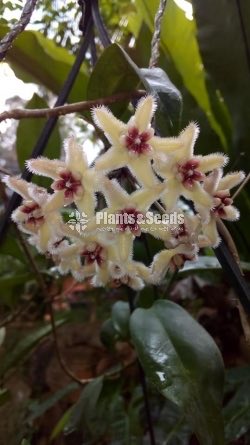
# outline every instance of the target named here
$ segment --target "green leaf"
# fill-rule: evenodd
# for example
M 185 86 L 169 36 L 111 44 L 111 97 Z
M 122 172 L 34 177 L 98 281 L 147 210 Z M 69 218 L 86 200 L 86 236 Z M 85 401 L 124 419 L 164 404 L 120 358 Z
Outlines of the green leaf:
M 121 301 L 118 301 L 113 305 L 112 310 L 112 315 L 111 317 L 114 328 L 117 332 L 119 335 L 121 339 L 127 339 L 129 336 L 129 327 L 130 311 L 129 304 L 125 302 Z
M 47 38 L 41 33 L 37 31 L 23 31 L 14 41 L 10 51 L 9 50 L 6 59 L 13 69 L 16 75 L 24 81 L 37 83 L 43 85 L 57 95 L 63 85 L 74 62 L 75 57 L 64 48 L 57 46 L 54 41 Z M 88 79 L 86 69 L 83 64 L 69 96 L 69 101 L 74 102 L 84 100 L 86 96 L 86 87 Z M 8 28 L 4 25 L 0 25 L 0 39 L 8 32 Z
M 131 336 L 144 370 L 151 383 L 167 398 L 178 405 L 190 424 L 202 445 L 223 445 L 224 441 L 223 426 L 221 411 L 223 392 L 223 362 L 219 350 L 211 337 L 184 309 L 172 302 L 159 300 L 149 309 L 136 309 L 132 315 L 130 323 Z
M 161 136 L 167 136 L 179 132 L 180 128 L 180 121 L 182 109 L 182 97 L 180 92 L 161 68 L 156 68 L 148 69 L 142 68 L 140 72 L 142 76 L 142 81 L 148 92 L 153 93 L 157 100 L 158 105 L 156 113 L 156 127 Z
M 249 383 L 249 379 L 248 382 L 240 387 L 224 409 L 225 431 L 226 440 L 231 442 L 231 441 L 239 439 L 243 435 L 249 430 L 250 416 L 250 404 Z
M 69 434 L 77 429 L 81 423 L 83 417 L 87 421 L 92 418 L 95 412 L 96 408 L 103 386 L 103 382 L 104 380 L 102 376 L 95 378 L 92 382 L 87 384 L 84 388 L 78 401 L 74 406 L 70 414 L 69 422 L 66 425 L 64 430 L 66 434 Z
M 52 329 L 50 324 L 40 328 L 23 338 L 17 343 L 15 347 L 10 350 L 6 351 L 5 358 L 1 360 L 0 367 L 0 378 L 8 371 L 12 368 L 16 366 L 21 360 L 25 360 L 26 356 L 35 345 L 45 337 L 51 333 Z M 61 319 L 56 321 L 56 324 L 58 327 L 65 323 L 66 319 Z
M 166 135 L 175 131 L 179 130 L 181 107 L 181 94 L 171 81 L 163 70 L 159 68 L 147 69 L 139 69 L 127 53 L 117 44 L 112 44 L 103 53 L 99 59 L 93 71 L 89 81 L 87 95 L 88 99 L 94 99 L 111 95 L 121 92 L 127 92 L 135 90 L 141 83 L 148 92 L 154 94 L 158 102 L 158 109 L 156 115 L 156 125 L 158 130 L 160 130 L 162 135 Z M 119 116 L 126 108 L 130 100 L 128 99 L 110 106 L 113 113 Z
M 20 260 L 24 263 L 25 263 L 26 259 L 25 260 L 24 255 L 20 245 L 19 244 L 18 240 L 16 238 L 16 233 L 13 229 L 13 227 L 10 227 L 10 229 L 7 234 L 6 234 L 2 243 L 1 242 L 0 251 L 1 256 L 3 254 L 14 257 Z
M 249 148 L 250 142 L 250 134 L 249 130 L 250 108 L 249 70 L 242 27 L 236 2 L 229 2 L 225 0 L 208 0 L 205 5 L 201 0 L 193 0 L 194 12 L 197 24 L 197 36 L 203 63 L 208 75 L 212 80 L 224 103 L 228 108 L 231 116 L 233 132 L 229 152 L 231 164 L 237 170 L 242 169 L 248 173 L 250 166 Z M 250 245 L 249 230 L 247 218 L 241 217 L 239 221 L 230 225 L 230 231 L 240 250 L 247 259 Z M 237 198 L 237 205 L 242 215 L 250 213 L 249 184 Z M 248 41 L 250 37 L 248 25 L 250 18 L 250 2 L 241 2 L 243 21 Z
M 110 319 L 106 319 L 101 328 L 100 337 L 101 340 L 104 345 L 108 348 L 113 348 L 116 341 L 118 340 L 119 336 L 115 328 L 114 329 L 113 321 Z
M 52 407 L 59 401 L 74 390 L 78 388 L 79 386 L 78 384 L 73 382 L 54 393 L 52 396 L 41 402 L 37 401 L 37 400 L 32 403 L 32 401 L 29 407 L 30 413 L 28 417 L 28 422 L 32 422 L 36 419 L 40 417 L 48 410 Z
M 241 165 L 242 169 L 250 166 L 250 162 L 247 148 L 250 143 L 249 125 L 250 113 L 249 67 L 247 61 L 244 42 L 239 15 L 237 8 L 236 2 L 229 2 L 226 0 L 208 0 L 205 5 L 201 0 L 193 0 L 194 13 L 197 24 L 197 35 L 203 63 L 208 74 L 211 78 L 216 87 L 220 92 L 228 107 L 233 121 L 233 126 L 234 132 L 233 139 L 235 143 L 233 151 L 235 158 L 239 161 L 237 168 Z M 246 30 L 250 19 L 250 2 L 242 2 L 241 6 Z M 239 151 L 245 152 L 243 156 L 239 158 Z
M 116 93 L 127 92 L 135 90 L 139 84 L 140 80 L 136 71 L 132 65 L 128 61 L 122 49 L 117 44 L 113 44 L 106 48 L 98 60 L 90 77 L 87 92 L 87 99 L 92 100 L 112 95 Z M 120 101 L 113 105 L 110 105 L 111 110 L 118 116 L 126 109 L 129 99 L 122 101 Z
M 52 441 L 63 431 L 69 421 L 70 417 L 73 407 L 70 407 L 63 415 L 57 423 L 52 432 L 49 440 Z
M 24 164 L 27 159 L 30 159 L 32 150 L 44 126 L 45 118 L 28 118 L 20 121 L 17 130 L 17 136 L 16 147 L 18 162 L 21 169 L 24 167 Z M 51 136 L 47 144 L 43 155 L 51 159 L 59 158 L 60 156 L 61 141 L 59 131 L 57 127 L 56 127 Z M 41 108 L 45 108 L 48 106 L 46 102 L 41 97 L 36 94 L 34 94 L 31 100 L 26 104 L 26 108 L 30 109 Z M 37 182 L 41 185 L 45 178 L 39 178 Z M 47 181 L 45 185 L 46 187 Z
M 216 118 L 213 112 L 206 84 L 206 76 L 200 55 L 196 35 L 196 28 L 195 21 L 188 20 L 183 10 L 177 6 L 174 0 L 168 0 L 165 13 L 163 17 L 161 29 L 161 45 L 166 57 L 170 56 L 182 78 L 185 86 L 196 100 L 199 105 L 205 113 L 209 121 L 211 126 L 220 138 L 222 144 L 225 148 L 227 144 L 225 135 L 220 122 Z M 149 2 L 146 0 L 136 0 L 137 9 L 144 19 L 152 32 L 154 28 L 154 18 L 159 4 L 158 0 L 152 0 Z

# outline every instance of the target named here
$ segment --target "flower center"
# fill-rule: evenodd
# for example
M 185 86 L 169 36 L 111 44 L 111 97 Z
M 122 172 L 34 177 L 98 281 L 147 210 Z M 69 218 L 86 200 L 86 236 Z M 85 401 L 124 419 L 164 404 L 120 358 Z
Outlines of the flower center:
M 128 129 L 128 131 L 124 138 L 125 145 L 129 152 L 131 152 L 139 155 L 149 151 L 152 149 L 148 143 L 152 136 L 152 132 L 148 130 L 149 131 L 143 131 L 141 134 L 136 126 Z
M 232 205 L 233 201 L 230 197 L 230 193 L 227 191 L 218 191 L 214 197 L 214 207 L 212 210 L 212 211 L 216 216 L 221 217 L 226 216 L 225 207 L 228 206 Z
M 90 250 L 87 249 L 82 252 L 82 255 L 85 257 L 87 265 L 88 264 L 93 264 L 95 261 L 100 267 L 103 263 L 105 258 L 104 257 L 104 251 L 103 247 L 97 244 L 94 248 L 92 251 L 92 249 Z
M 81 181 L 81 176 L 77 174 L 72 175 L 74 174 L 68 170 L 66 170 L 59 173 L 59 178 L 61 178 L 55 181 L 54 181 L 51 187 L 55 190 L 64 190 L 64 197 L 68 199 L 73 199 L 75 195 L 79 196 L 81 195 L 83 191 L 83 187 Z
M 37 226 L 40 226 L 44 221 L 44 216 L 41 208 L 37 203 L 33 202 L 26 202 L 26 203 L 22 205 L 20 210 L 21 210 L 24 215 L 25 213 L 25 223 L 30 224 Z
M 191 159 L 189 160 L 183 164 L 178 164 L 177 167 L 177 179 L 181 182 L 182 182 L 183 186 L 187 188 L 192 188 L 195 182 L 199 182 L 203 180 L 204 179 L 204 175 L 197 169 L 199 166 L 199 161 L 196 159 Z
M 138 211 L 134 208 L 125 208 L 119 212 L 117 216 L 119 221 L 117 225 L 120 231 L 125 232 L 123 231 L 130 230 L 135 236 L 139 236 L 141 234 L 140 223 L 143 216 L 143 213 Z

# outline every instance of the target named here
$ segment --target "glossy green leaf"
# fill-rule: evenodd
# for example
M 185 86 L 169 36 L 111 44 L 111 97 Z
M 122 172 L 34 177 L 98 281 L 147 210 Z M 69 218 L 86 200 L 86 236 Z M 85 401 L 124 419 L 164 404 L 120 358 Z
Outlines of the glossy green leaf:
M 27 159 L 30 159 L 32 150 L 44 126 L 45 122 L 45 118 L 28 118 L 20 121 L 17 129 L 17 135 L 16 148 L 18 160 L 21 170 L 24 166 L 24 164 Z M 61 141 L 59 131 L 57 127 L 56 127 L 51 136 L 47 144 L 43 155 L 51 159 L 60 158 Z M 31 100 L 27 103 L 26 108 L 32 109 L 37 107 L 37 109 L 47 107 L 46 101 L 36 94 L 34 94 Z M 39 177 L 38 181 L 39 185 L 43 185 L 44 179 Z
M 162 394 L 180 407 L 181 411 L 186 417 L 202 445 L 223 445 L 224 441 L 223 424 L 221 408 L 223 393 L 223 362 L 219 350 L 210 335 L 181 307 L 170 301 L 159 300 L 149 309 L 136 309 L 132 315 L 130 321 L 131 337 L 145 372 L 150 381 Z
M 37 31 L 23 31 L 14 41 L 10 51 L 9 50 L 6 59 L 14 70 L 16 75 L 24 81 L 37 83 L 46 87 L 54 93 L 58 94 L 76 58 L 64 48 L 59 47 L 51 40 L 47 38 L 41 33 Z M 69 97 L 69 101 L 74 102 L 84 100 L 86 96 L 86 87 L 88 79 L 86 70 L 83 64 Z M 4 25 L 0 25 L 0 39 L 8 32 L 8 28 Z
M 158 105 L 156 113 L 156 127 L 161 136 L 176 135 L 180 129 L 180 121 L 182 109 L 182 100 L 181 93 L 171 81 L 165 72 L 160 68 L 156 68 L 148 69 L 144 68 L 139 70 L 143 78 L 143 83 L 147 90 L 153 94 L 156 97 Z
M 121 92 L 133 91 L 141 84 L 148 92 L 154 94 L 158 103 L 158 109 L 156 115 L 156 128 L 164 135 L 175 132 L 179 130 L 181 107 L 181 95 L 177 88 L 172 83 L 165 72 L 161 68 L 147 69 L 140 69 L 120 46 L 113 44 L 104 51 L 97 63 L 89 80 L 87 95 L 88 99 L 94 99 Z M 128 104 L 128 99 L 110 106 L 113 112 L 117 115 L 122 114 Z
M 29 334 L 20 340 L 15 346 L 15 347 L 10 350 L 6 351 L 5 355 L 0 364 L 0 378 L 8 371 L 12 368 L 16 366 L 20 361 L 25 359 L 32 348 L 40 341 L 51 333 L 52 329 L 51 324 L 44 326 Z M 56 321 L 56 324 L 58 327 L 65 323 L 66 319 L 61 319 Z
M 139 84 L 140 80 L 136 71 L 132 65 L 128 61 L 122 49 L 117 44 L 113 44 L 106 48 L 98 60 L 90 77 L 87 92 L 87 98 L 90 100 L 108 96 L 115 94 L 115 93 L 128 92 L 135 90 Z M 111 110 L 118 116 L 124 111 L 127 106 L 129 99 L 122 101 L 120 101 L 113 105 L 110 105 Z
M 168 0 L 165 13 L 163 17 L 161 29 L 161 45 L 166 57 L 170 56 L 174 63 L 183 80 L 183 83 L 196 100 L 199 105 L 205 113 L 212 127 L 219 136 L 223 145 L 227 145 L 226 139 L 220 123 L 217 120 L 213 112 L 206 84 L 206 76 L 200 55 L 198 44 L 196 38 L 196 26 L 194 21 L 187 19 L 184 11 L 178 7 L 174 0 Z M 144 19 L 151 30 L 151 32 L 154 28 L 154 18 L 159 4 L 158 0 L 136 0 L 137 9 Z
M 113 305 L 112 310 L 112 315 L 111 317 L 114 328 L 122 339 L 127 339 L 129 336 L 129 327 L 130 311 L 129 304 L 125 302 L 121 301 L 118 301 Z

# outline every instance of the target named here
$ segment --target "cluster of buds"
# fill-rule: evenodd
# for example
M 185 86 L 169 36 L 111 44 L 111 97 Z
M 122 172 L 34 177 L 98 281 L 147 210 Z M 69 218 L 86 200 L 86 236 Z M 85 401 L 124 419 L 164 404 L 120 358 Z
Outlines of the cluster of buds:
M 27 161 L 27 167 L 32 173 L 52 178 L 51 192 L 18 178 L 6 177 L 5 181 L 8 186 L 22 196 L 23 202 L 13 213 L 12 218 L 27 235 L 29 242 L 41 252 L 51 256 L 61 274 L 71 273 L 77 280 L 91 279 L 93 286 L 119 285 L 125 284 L 137 290 L 141 289 L 145 284 L 160 283 L 168 270 L 174 271 L 180 269 L 186 261 L 196 260 L 199 249 L 207 246 L 216 247 L 219 242 L 217 227 L 218 218 L 234 221 L 240 216 L 234 205 L 229 191 L 244 179 L 244 172 L 235 172 L 223 176 L 223 168 L 227 162 L 227 157 L 220 153 L 211 154 L 206 156 L 194 155 L 194 145 L 199 133 L 198 124 L 191 122 L 177 137 L 163 138 L 156 136 L 151 123 L 156 107 L 155 98 L 149 95 L 139 100 L 135 113 L 126 124 L 118 119 L 104 106 L 95 108 L 92 113 L 95 123 L 105 134 L 111 145 L 107 151 L 99 156 L 93 166 L 89 166 L 84 151 L 73 138 L 67 140 L 65 146 L 65 160 L 50 160 L 44 157 Z M 162 240 L 162 250 L 157 253 L 149 266 L 135 259 L 135 243 L 142 235 L 151 236 Z M 84 215 L 82 230 L 76 230 L 75 226 L 65 221 L 65 214 L 71 214 L 74 210 L 79 215 Z M 174 224 L 167 224 L 163 218 L 153 218 L 159 215 L 159 208 L 161 214 L 184 214 L 184 219 L 176 220 Z M 130 171 L 126 180 L 109 179 L 114 172 L 125 167 Z M 103 195 L 103 200 L 97 200 L 97 193 Z M 101 211 L 105 218 L 97 217 Z M 151 218 L 146 217 L 151 211 Z

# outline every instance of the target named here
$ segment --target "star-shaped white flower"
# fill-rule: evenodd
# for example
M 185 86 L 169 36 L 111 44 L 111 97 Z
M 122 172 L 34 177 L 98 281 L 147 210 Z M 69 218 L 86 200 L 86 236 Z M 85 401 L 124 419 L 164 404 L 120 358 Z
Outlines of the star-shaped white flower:
M 61 206 L 74 202 L 79 210 L 80 211 L 85 213 L 91 217 L 94 213 L 96 203 L 95 192 L 101 185 L 101 177 L 93 168 L 89 168 L 85 154 L 83 150 L 76 142 L 74 138 L 69 138 L 65 144 L 65 162 L 58 160 L 50 160 L 43 157 L 27 161 L 27 168 L 33 173 L 40 175 L 49 177 L 54 180 L 51 186 L 61 203 Z
M 24 232 L 32 235 L 36 235 L 37 247 L 40 252 L 46 251 L 48 243 L 50 240 L 55 238 L 60 232 L 61 216 L 58 210 L 59 205 L 57 196 L 48 194 L 45 189 L 34 184 L 29 183 L 22 179 L 13 177 L 5 177 L 4 181 L 9 187 L 23 197 L 23 203 L 12 213 L 12 218 L 18 225 L 20 229 Z
M 120 234 L 126 232 L 130 232 L 135 236 L 140 236 L 141 232 L 150 233 L 157 238 L 169 238 L 170 234 L 167 225 L 161 222 L 157 223 L 148 218 L 147 213 L 152 204 L 159 199 L 164 188 L 164 184 L 158 183 L 153 186 L 149 189 L 141 188 L 130 194 L 125 191 L 116 180 L 110 180 L 106 178 L 103 182 L 103 193 L 108 206 L 96 214 L 88 223 L 86 230 L 87 232 L 100 231 L 111 231 Z
M 119 120 L 104 106 L 93 109 L 93 118 L 96 124 L 104 131 L 106 136 L 112 145 L 106 152 L 96 160 L 96 169 L 99 171 L 109 172 L 122 167 L 128 167 L 141 185 L 150 187 L 158 181 L 152 169 L 151 162 L 154 157 L 154 153 L 159 150 L 167 151 L 167 147 L 171 150 L 178 147 L 179 143 L 177 139 L 173 138 L 161 138 L 154 135 L 154 130 L 151 126 L 151 121 L 156 109 L 156 104 L 153 96 L 146 96 L 139 101 L 134 115 L 132 116 L 127 124 Z
M 129 233 L 124 233 L 119 235 L 117 239 L 118 243 L 116 253 L 112 259 L 109 264 L 109 281 L 112 285 L 119 286 L 123 284 L 128 286 L 136 290 L 140 290 L 145 286 L 145 282 L 149 282 L 150 278 L 150 269 L 140 262 L 133 260 L 133 247 L 134 237 Z
M 210 210 L 210 219 L 208 223 L 203 223 L 203 234 L 207 240 L 208 245 L 215 247 L 219 244 L 220 240 L 216 223 L 219 218 L 231 221 L 236 221 L 239 217 L 239 212 L 237 208 L 232 205 L 233 201 L 230 195 L 230 189 L 241 183 L 245 176 L 243 171 L 229 173 L 223 177 L 223 173 L 222 169 L 216 169 L 211 174 L 206 177 L 204 184 L 204 188 L 211 196 L 213 201 Z M 202 211 L 200 211 L 201 215 Z
M 196 244 L 200 247 L 200 241 L 199 239 L 201 231 L 202 225 L 201 219 L 199 215 L 191 213 L 190 211 L 183 213 L 183 210 L 180 208 L 175 208 L 176 214 L 183 215 L 183 222 L 177 226 L 172 230 L 172 234 L 171 238 L 165 241 L 165 246 L 169 248 L 173 248 L 180 244 Z
M 190 123 L 187 128 L 182 131 L 177 139 L 179 140 L 179 148 L 174 148 L 171 153 L 169 148 L 166 147 L 166 153 L 162 152 L 155 158 L 153 166 L 155 170 L 160 176 L 166 180 L 166 191 L 162 196 L 162 200 L 168 211 L 172 210 L 181 194 L 187 199 L 192 200 L 195 206 L 197 205 L 210 209 L 212 201 L 210 195 L 203 187 L 203 182 L 205 178 L 205 173 L 222 166 L 227 162 L 227 157 L 222 154 L 213 154 L 205 156 L 194 156 L 194 145 L 199 133 L 199 129 L 196 123 Z

